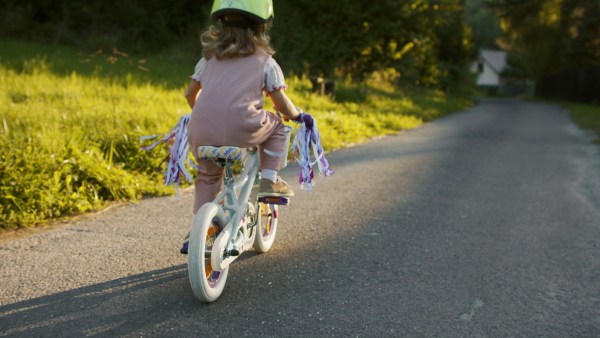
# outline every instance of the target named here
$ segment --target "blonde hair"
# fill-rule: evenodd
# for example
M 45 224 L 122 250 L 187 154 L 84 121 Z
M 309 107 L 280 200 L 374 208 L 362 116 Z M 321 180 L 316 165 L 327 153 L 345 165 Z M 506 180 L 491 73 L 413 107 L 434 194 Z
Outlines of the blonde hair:
M 271 46 L 268 31 L 270 27 L 269 23 L 257 24 L 249 28 L 233 27 L 224 25 L 220 26 L 212 25 L 201 37 L 204 58 L 208 60 L 214 56 L 218 59 L 241 57 L 245 57 L 254 54 L 257 50 L 261 49 L 270 55 L 276 54 Z M 227 15 L 225 19 L 235 21 L 242 21 L 243 17 L 231 15 Z

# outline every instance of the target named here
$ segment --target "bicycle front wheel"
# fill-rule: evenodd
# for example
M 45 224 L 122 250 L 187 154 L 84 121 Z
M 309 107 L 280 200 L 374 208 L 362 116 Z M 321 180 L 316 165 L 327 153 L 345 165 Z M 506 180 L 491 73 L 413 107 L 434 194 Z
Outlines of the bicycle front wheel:
M 274 241 L 277 229 L 278 219 L 278 205 L 274 204 L 259 203 L 258 204 L 258 216 L 256 228 L 257 232 L 253 246 L 256 251 L 260 253 L 267 252 L 271 247 Z
M 214 203 L 207 203 L 200 208 L 195 217 L 189 239 L 188 262 L 188 270 L 191 286 L 195 296 L 202 301 L 207 302 L 213 302 L 220 296 L 224 288 L 228 274 L 229 266 L 222 271 L 213 271 L 211 263 L 212 247 L 218 235 L 223 231 L 225 224 L 224 220 L 218 218 L 218 214 L 219 206 Z

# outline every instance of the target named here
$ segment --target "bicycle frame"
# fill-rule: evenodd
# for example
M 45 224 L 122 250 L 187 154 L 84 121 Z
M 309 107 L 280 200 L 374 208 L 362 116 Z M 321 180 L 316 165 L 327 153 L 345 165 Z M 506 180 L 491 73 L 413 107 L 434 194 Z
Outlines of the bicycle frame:
M 224 190 L 212 201 L 219 206 L 218 218 L 225 221 L 226 226 L 218 236 L 214 243 L 211 253 L 211 261 L 212 269 L 216 271 L 222 271 L 238 257 L 243 252 L 252 246 L 256 232 L 254 229 L 257 221 L 256 217 L 250 224 L 248 217 L 250 209 L 255 207 L 248 202 L 254 185 L 258 178 L 259 161 L 258 160 L 258 149 L 254 147 L 247 148 L 247 157 L 241 174 L 237 180 L 234 180 L 232 169 L 233 161 L 227 160 L 225 168 Z M 225 205 L 218 204 L 224 199 Z M 229 211 L 228 215 L 225 211 Z

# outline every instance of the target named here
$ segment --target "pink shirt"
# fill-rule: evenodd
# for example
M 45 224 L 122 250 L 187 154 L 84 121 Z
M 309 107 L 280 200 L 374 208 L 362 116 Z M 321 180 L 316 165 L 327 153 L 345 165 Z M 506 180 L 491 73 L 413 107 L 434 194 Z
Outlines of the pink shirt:
M 284 75 L 280 67 L 277 63 L 274 58 L 270 58 L 266 66 L 264 75 L 265 79 L 264 87 L 263 88 L 267 95 L 277 90 L 282 89 L 287 89 L 288 87 L 285 83 Z M 202 74 L 206 65 L 206 59 L 202 57 L 197 64 L 195 68 L 194 74 L 189 77 L 201 83 Z
M 202 145 L 247 147 L 262 144 L 275 132 L 279 133 L 283 128 L 281 119 L 273 113 L 263 110 L 264 100 L 263 91 L 271 92 L 285 87 L 279 66 L 273 72 L 273 63 L 270 55 L 262 51 L 247 57 L 218 60 L 216 57 L 198 63 L 197 72 L 191 77 L 201 83 L 202 88 L 192 112 L 188 128 L 189 141 L 193 154 L 197 157 L 197 147 Z

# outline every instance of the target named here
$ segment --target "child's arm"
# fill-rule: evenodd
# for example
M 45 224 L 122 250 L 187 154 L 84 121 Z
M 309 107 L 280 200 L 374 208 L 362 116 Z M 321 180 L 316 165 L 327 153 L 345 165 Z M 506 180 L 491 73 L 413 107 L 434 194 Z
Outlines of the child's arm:
M 185 96 L 190 107 L 191 108 L 193 109 L 197 99 L 197 97 L 201 89 L 201 85 L 198 81 L 194 80 L 191 80 L 189 84 L 187 89 L 185 91 Z
M 293 120 L 297 118 L 300 114 L 296 109 L 292 102 L 287 96 L 283 90 L 279 90 L 272 92 L 269 96 L 271 97 L 274 106 L 276 110 L 283 114 L 285 118 Z

